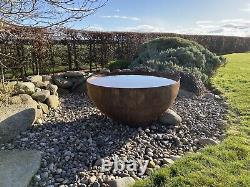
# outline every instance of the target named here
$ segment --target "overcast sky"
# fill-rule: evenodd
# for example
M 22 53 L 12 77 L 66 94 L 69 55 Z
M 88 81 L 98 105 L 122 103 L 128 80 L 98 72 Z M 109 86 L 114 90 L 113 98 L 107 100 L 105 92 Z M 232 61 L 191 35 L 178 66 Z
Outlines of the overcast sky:
M 106 6 L 101 9 L 94 15 L 92 15 L 78 23 L 74 23 L 72 27 L 80 29 L 86 28 L 90 30 L 105 31 L 127 31 L 150 32 L 171 32 L 193 34 L 233 35 L 240 36 L 250 36 L 250 0 L 109 0 Z

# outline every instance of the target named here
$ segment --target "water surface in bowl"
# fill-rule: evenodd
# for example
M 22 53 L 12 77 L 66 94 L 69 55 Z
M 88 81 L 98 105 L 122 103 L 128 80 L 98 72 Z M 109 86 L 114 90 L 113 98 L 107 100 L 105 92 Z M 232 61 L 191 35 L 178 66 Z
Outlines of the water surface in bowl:
M 98 86 L 106 87 L 119 88 L 148 88 L 166 86 L 171 85 L 176 83 L 176 81 L 169 79 L 161 77 L 152 76 L 140 75 L 114 75 L 112 76 L 106 76 L 96 77 L 88 79 L 88 83 Z

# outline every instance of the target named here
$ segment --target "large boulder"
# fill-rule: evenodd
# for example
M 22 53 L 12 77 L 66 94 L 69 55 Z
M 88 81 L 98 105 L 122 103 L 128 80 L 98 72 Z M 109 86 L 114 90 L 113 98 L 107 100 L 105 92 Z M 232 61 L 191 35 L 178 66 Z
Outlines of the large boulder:
M 0 151 L 0 186 L 3 187 L 27 187 L 29 184 L 33 176 L 35 175 L 39 168 L 41 163 L 41 153 L 38 151 L 25 151 L 15 150 L 13 151 Z
M 75 80 L 73 85 L 71 89 L 72 92 L 77 93 L 82 93 L 86 91 L 86 79 L 83 77 L 82 77 L 77 80 Z
M 182 118 L 176 113 L 173 110 L 169 109 L 167 110 L 159 117 L 159 121 L 161 124 L 172 125 L 176 125 L 181 123 L 182 122 Z
M 48 105 L 47 105 L 43 103 L 38 102 L 40 103 L 38 103 L 38 108 L 42 110 L 43 113 L 48 114 L 49 113 L 49 109 Z
M 109 181 L 108 183 L 110 187 L 128 187 L 132 186 L 135 182 L 135 180 L 131 177 L 126 177 L 122 178 Z
M 87 76 L 84 72 L 78 71 L 69 71 L 67 72 L 55 75 L 52 76 L 53 83 L 57 85 L 59 89 L 67 89 L 72 92 L 84 92 L 85 88 L 85 84 Z
M 31 76 L 27 77 L 27 80 L 34 83 L 37 82 L 42 82 L 42 76 L 38 75 L 33 75 L 35 76 Z
M 51 95 L 57 95 L 58 87 L 57 85 L 49 84 L 48 84 L 46 89 L 50 91 Z
M 31 82 L 19 82 L 15 85 L 14 90 L 15 94 L 26 94 L 30 95 L 34 93 L 35 91 L 35 85 Z
M 52 78 L 50 75 L 43 75 L 42 78 L 43 83 L 44 82 L 48 81 L 51 82 Z
M 42 102 L 44 102 L 50 95 L 50 91 L 48 90 L 42 90 L 38 92 L 34 92 L 36 93 L 32 94 L 32 98 L 37 101 Z
M 180 84 L 180 88 L 187 91 L 191 92 L 198 96 L 203 95 L 205 91 L 205 87 L 201 79 L 198 78 L 192 74 L 184 71 L 180 72 L 178 72 L 180 75 L 181 79 Z
M 198 141 L 199 144 L 203 146 L 211 145 L 215 145 L 219 143 L 219 142 L 210 138 L 200 138 Z
M 80 71 L 68 71 L 64 73 L 64 76 L 70 78 L 84 77 L 85 75 L 85 73 Z
M 23 107 L 9 106 L 10 107 L 1 108 L 0 112 L 0 143 L 5 143 L 13 139 L 20 133 L 24 131 L 28 128 L 32 126 L 36 118 L 36 109 L 32 108 L 29 108 L 23 109 Z
M 20 94 L 9 98 L 9 103 L 12 104 L 19 105 L 23 105 L 25 107 L 31 108 L 35 108 L 36 110 L 38 103 L 34 100 L 33 100 L 31 96 L 27 94 Z
M 35 82 L 34 85 L 39 88 L 43 89 L 47 89 L 46 88 L 49 83 L 48 81 L 44 82 Z
M 64 77 L 64 75 L 53 75 L 52 78 L 53 82 L 60 88 L 67 89 L 71 88 L 73 86 L 73 82 L 69 80 L 70 79 Z
M 55 109 L 59 107 L 60 103 L 58 96 L 54 95 L 51 95 L 47 98 L 46 102 L 47 104 L 50 108 Z

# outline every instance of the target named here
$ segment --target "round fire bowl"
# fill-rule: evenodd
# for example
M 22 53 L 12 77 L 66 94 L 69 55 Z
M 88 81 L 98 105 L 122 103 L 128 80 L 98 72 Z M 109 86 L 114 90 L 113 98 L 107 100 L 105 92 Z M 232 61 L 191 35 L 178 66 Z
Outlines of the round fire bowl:
M 87 81 L 87 90 L 89 96 L 100 111 L 105 114 L 109 117 L 116 121 L 127 124 L 131 126 L 146 125 L 155 120 L 166 110 L 172 105 L 177 95 L 179 90 L 180 82 L 179 77 L 166 75 L 158 73 L 142 73 L 128 72 L 126 73 L 114 73 L 106 75 L 99 75 L 90 77 Z

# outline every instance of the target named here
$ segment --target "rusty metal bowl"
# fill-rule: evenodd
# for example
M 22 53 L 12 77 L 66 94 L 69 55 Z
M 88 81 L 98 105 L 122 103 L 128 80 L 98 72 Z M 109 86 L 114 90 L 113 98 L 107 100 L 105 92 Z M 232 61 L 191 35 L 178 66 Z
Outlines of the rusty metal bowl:
M 148 72 L 117 72 L 112 74 L 104 75 L 98 75 L 90 77 L 87 81 L 87 88 L 88 94 L 91 99 L 100 111 L 105 114 L 109 117 L 116 121 L 127 124 L 131 126 L 144 126 L 155 120 L 166 110 L 172 105 L 178 93 L 180 84 L 180 80 L 178 76 L 166 75 L 162 73 Z M 130 80 L 131 88 L 128 82 L 125 86 L 121 85 L 115 85 L 116 80 L 112 84 L 112 80 L 109 84 L 103 82 L 104 78 L 113 79 L 109 76 L 118 76 L 122 74 L 124 79 L 122 82 L 126 81 L 126 76 L 131 79 L 130 75 L 138 75 L 145 76 L 145 80 L 150 77 L 153 81 L 154 78 L 168 79 L 173 82 L 164 84 L 154 85 L 151 80 L 151 86 L 135 86 Z

